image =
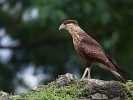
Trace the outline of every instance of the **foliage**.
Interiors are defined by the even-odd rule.
[[[132,100],[133,98],[133,81],[129,80],[125,85],[126,89],[128,90],[127,97],[128,100]]]
[[[14,100],[23,99],[30,100],[28,99],[33,100],[50,100],[48,99],[57,100],[74,100],[72,99],[76,100],[86,98],[86,95],[87,97],[89,93],[85,95],[85,93],[84,95],[85,89],[83,87],[78,84],[71,86],[70,84],[70,87],[67,83],[68,86],[65,86],[58,88],[58,86],[55,88],[51,88],[52,85],[53,87],[56,83],[56,81],[54,81],[52,82],[47,85],[43,85],[39,87],[34,90],[30,91],[27,93],[22,94],[14,96],[12,96],[12,99]],[[132,100],[133,98],[133,81],[130,81],[126,82],[126,84],[124,84],[126,88],[128,91],[128,92],[125,99],[128,100]],[[79,81],[78,79],[77,81]],[[85,85],[84,87],[86,87]]]
[[[21,84],[26,87],[28,86],[23,82],[24,81],[16,76],[20,71],[27,68],[31,64],[35,65],[36,69],[41,68],[44,73],[50,75],[51,78],[44,80],[44,84],[54,79],[59,75],[67,72],[74,73],[78,73],[80,77],[80,75],[84,70],[83,63],[79,57],[78,58],[73,47],[71,38],[69,33],[65,31],[58,31],[59,26],[64,20],[69,19],[73,19],[77,20],[80,26],[90,35],[100,43],[109,56],[116,60],[118,64],[127,74],[127,78],[132,80],[133,78],[132,68],[133,62],[133,33],[133,12],[132,14],[133,9],[132,4],[133,6],[133,0],[114,0],[116,1],[110,0],[2,0],[0,3],[0,33],[3,29],[5,32],[4,36],[0,34],[0,50],[9,50],[12,52],[9,58],[3,62],[0,58],[0,89],[1,89],[7,92],[13,92],[17,84]],[[97,68],[91,71],[92,77],[107,80],[113,79],[113,75],[107,72]],[[3,37],[8,36],[16,43],[8,43],[8,45],[3,45]],[[33,74],[36,75],[36,73]]]
[[[23,94],[19,96],[15,96],[14,95],[13,100],[23,99],[30,100],[28,99],[37,100],[35,99],[40,100],[50,100],[48,99],[57,100],[67,100],[78,99],[78,96],[81,94],[82,90],[83,89],[79,89],[78,86],[79,85],[77,85],[73,87],[63,87],[51,89],[50,87],[53,83],[56,83],[54,82],[53,81],[51,85],[51,83],[47,84],[49,85],[41,86],[40,90],[34,91],[30,91],[27,93]]]

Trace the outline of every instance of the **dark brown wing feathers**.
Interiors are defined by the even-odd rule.
[[[115,67],[117,72],[119,72],[119,73],[123,78],[124,80],[124,76],[123,75],[127,74],[120,68],[118,66],[106,53],[105,54],[107,57]]]
[[[85,58],[89,57],[87,58],[90,59],[94,62],[96,63],[100,62],[108,66],[109,59],[108,61],[108,59],[104,53],[101,47],[95,40],[90,37],[87,38],[87,36],[79,43],[81,43],[80,46],[81,46],[80,49],[81,52],[85,54],[84,55],[88,56]]]

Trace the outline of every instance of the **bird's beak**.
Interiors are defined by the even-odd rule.
[[[62,24],[61,24],[59,28],[59,30],[66,28],[66,25]]]

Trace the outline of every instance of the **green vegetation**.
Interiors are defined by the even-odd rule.
[[[72,86],[66,86],[58,88],[57,87],[55,88],[50,87],[55,85],[53,84],[56,84],[56,81],[55,81],[53,82],[52,82],[47,85],[43,85],[34,90],[27,92],[29,93],[20,94],[22,95],[17,95],[12,97],[13,99],[14,100],[24,99],[27,100],[51,100],[49,99],[54,100],[79,100],[77,99],[81,98],[79,99],[84,98],[86,97],[83,97],[87,95],[83,95],[84,89],[77,84],[78,85]],[[133,81],[128,81],[125,85],[125,86],[128,91],[127,96],[126,94],[126,99],[131,100],[133,99]]]
[[[128,100],[133,100],[133,81],[131,80],[129,80],[125,85],[125,86],[128,91],[127,96]]]
[[[69,87],[63,87],[51,89],[50,87],[51,85],[49,84],[47,85],[41,86],[41,88],[37,90],[29,91],[28,93],[22,94],[23,95],[13,97],[13,100],[23,99],[28,100],[67,100],[78,99],[80,94],[81,94],[83,90],[81,87],[81,90],[78,86],[78,85],[71,87],[67,86]]]

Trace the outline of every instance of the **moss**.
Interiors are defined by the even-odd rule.
[[[78,99],[81,94],[83,90],[82,88],[81,90],[78,84],[72,87],[69,86],[57,88],[51,88],[51,86],[55,83],[53,82],[47,85],[44,85],[38,88],[36,89],[38,90],[33,91],[29,91],[29,92],[25,94],[20,94],[22,95],[13,97],[13,100],[23,99],[26,100],[24,99],[29,100],[67,100]]]
[[[17,95],[16,96],[12,96],[13,100],[21,100],[21,96]]]
[[[127,99],[129,100],[133,100],[133,81],[132,80],[128,80],[130,81],[126,82],[125,86],[128,91],[128,92],[126,96]]]
[[[59,79],[57,82],[57,80],[52,82],[47,85],[42,85],[37,88],[37,89],[30,91],[27,93],[22,94],[19,96],[13,96],[12,99],[15,100],[22,100],[20,99],[25,100],[74,100],[83,99],[87,99],[91,98],[89,92],[88,87],[90,87],[90,85],[85,81],[83,81],[76,79],[77,80],[73,80],[69,81],[70,80],[63,82],[65,81],[60,82]],[[125,85],[125,86],[128,91],[128,93],[126,95],[126,100],[133,100],[133,81],[128,81]],[[90,90],[95,93],[97,91],[94,91]]]

